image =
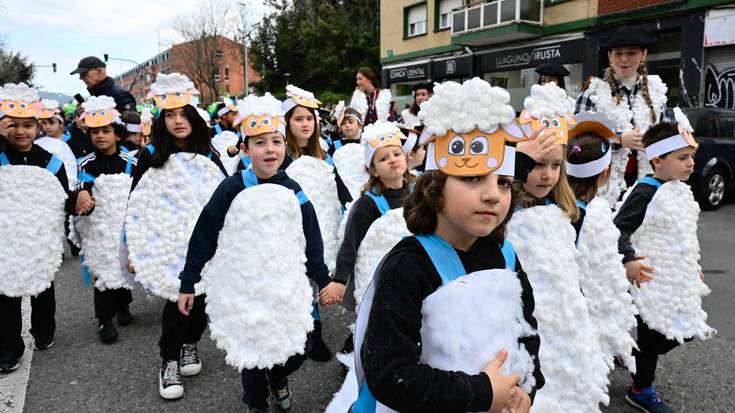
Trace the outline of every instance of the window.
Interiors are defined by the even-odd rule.
[[[219,50],[216,50],[215,56],[218,60],[219,59],[223,58],[223,51],[221,49],[217,49]]]
[[[426,34],[427,28],[427,11],[426,2],[407,8],[405,13],[406,17],[406,37],[416,36]]]
[[[214,81],[216,82],[220,82],[221,80],[221,71],[219,66],[217,66],[215,67],[214,76]]]
[[[719,135],[707,134],[695,134],[695,136],[714,136],[730,138],[735,137],[735,118],[728,116],[719,116],[718,119],[719,119],[720,131]],[[699,120],[697,123],[697,127],[701,126]]]
[[[696,120],[694,130],[694,136],[698,136],[711,137],[717,136],[716,127],[716,120],[714,116],[710,113],[704,113],[699,116]],[[722,130],[725,122],[721,122],[720,126]]]
[[[437,29],[446,29],[451,27],[452,14],[452,10],[458,8],[462,6],[462,0],[437,0],[438,5],[438,25]]]
[[[229,80],[229,74],[230,70],[229,66],[226,66],[224,70],[224,80]]]

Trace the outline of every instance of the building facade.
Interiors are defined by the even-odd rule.
[[[649,73],[659,74],[669,87],[669,105],[687,107],[714,106],[735,108],[735,5],[733,1],[711,0],[686,1],[674,0],[468,0],[381,0],[381,58],[383,87],[390,87],[399,108],[411,101],[411,85],[419,82],[453,80],[461,81],[476,76],[507,89],[511,95],[511,103],[518,111],[532,84],[538,83],[538,75],[533,71],[540,63],[559,62],[571,72],[565,83],[570,96],[577,96],[585,79],[600,75],[607,65],[607,55],[599,49],[600,40],[620,26],[648,28],[659,40],[650,50],[647,58]]]
[[[116,77],[116,82],[122,87],[130,91],[138,102],[142,102],[149,90],[150,84],[154,82],[158,73],[168,74],[178,72],[186,75],[194,81],[204,103],[209,103],[223,95],[237,96],[245,91],[244,61],[243,60],[242,45],[222,36],[204,40],[180,43]],[[262,80],[261,75],[252,68],[252,61],[248,61],[248,84],[251,85]],[[209,83],[216,87],[215,93],[208,84],[197,80],[207,78],[213,79]]]

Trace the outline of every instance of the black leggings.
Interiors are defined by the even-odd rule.
[[[0,295],[0,360],[11,360],[18,359],[23,355],[25,347],[21,334],[22,330],[22,297],[11,297]],[[36,341],[47,342],[54,337],[55,329],[55,294],[54,285],[52,282],[50,287],[31,299],[31,327],[30,332]]]
[[[659,356],[667,353],[679,345],[678,341],[668,339],[662,334],[649,328],[643,321],[640,316],[636,316],[637,322],[637,340],[638,350],[634,349],[633,353],[636,363],[636,374],[633,375],[633,381],[636,388],[639,389],[652,386],[655,379],[655,373]],[[692,339],[688,339],[684,341],[689,341]]]
[[[185,316],[179,311],[177,302],[167,301],[163,309],[162,324],[162,333],[159,341],[160,355],[164,361],[175,360],[179,359],[181,348],[183,344],[188,344],[197,343],[200,339],[207,325],[207,319],[205,311],[205,299],[206,295],[202,295],[195,297],[189,316]]]
[[[132,301],[132,294],[130,290],[124,288],[112,289],[108,289],[104,291],[100,291],[95,286],[94,290],[94,298],[95,316],[98,320],[103,321],[112,319],[116,314],[118,310],[127,308]]]

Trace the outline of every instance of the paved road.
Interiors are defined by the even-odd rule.
[[[163,401],[157,394],[157,375],[160,362],[157,345],[163,301],[135,291],[132,309],[137,320],[132,326],[119,328],[121,338],[118,343],[108,346],[100,344],[96,336],[91,289],[83,286],[78,261],[67,256],[56,282],[58,327],[55,346],[47,351],[26,353],[25,362],[32,358],[27,388],[21,371],[0,378],[0,412],[20,411],[22,397],[9,398],[25,388],[24,412],[114,412],[121,411],[160,412],[227,412],[244,411],[239,374],[224,364],[223,354],[207,336],[200,345],[204,368],[199,376],[185,379],[186,392],[183,399],[172,402]],[[699,231],[703,254],[702,263],[712,294],[704,300],[712,324],[719,332],[718,336],[706,342],[692,342],[673,351],[662,359],[658,372],[658,385],[662,395],[682,412],[735,412],[735,320],[735,272],[732,268],[735,233],[735,203],[730,203],[718,211],[702,213]],[[291,379],[295,412],[321,412],[342,382],[341,368],[333,359],[330,363],[319,364],[309,361]],[[332,349],[339,348],[351,319],[339,309],[324,310],[325,337]],[[633,412],[621,401],[628,381],[624,371],[618,368],[611,376],[610,405],[603,412]]]

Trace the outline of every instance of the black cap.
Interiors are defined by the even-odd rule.
[[[649,30],[638,27],[620,27],[616,29],[606,37],[601,40],[601,48],[608,50],[621,47],[633,47],[637,46],[646,49],[655,43],[657,39]]]
[[[415,92],[420,89],[426,89],[430,94],[433,93],[433,85],[430,83],[420,83],[413,85],[412,90]]]
[[[103,61],[98,58],[94,56],[89,56],[80,60],[76,69],[70,73],[70,75],[79,74],[85,73],[87,71],[94,68],[106,67],[106,65]]]
[[[562,65],[558,63],[545,63],[538,66],[534,71],[540,75],[555,76],[564,77],[569,75],[569,71]]]

